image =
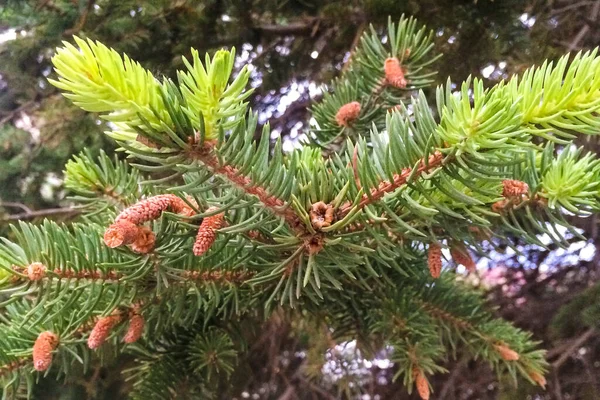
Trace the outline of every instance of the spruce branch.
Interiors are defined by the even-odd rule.
[[[339,213],[342,218],[351,212],[354,207],[361,209],[382,198],[385,194],[390,193],[414,179],[417,179],[421,174],[429,172],[443,165],[446,159],[441,152],[437,152],[429,156],[427,160],[420,160],[414,168],[406,168],[399,174],[395,174],[392,180],[380,182],[377,188],[371,189],[369,193],[362,196],[357,206],[354,206],[350,203],[346,203],[340,208]]]
[[[59,80],[49,80],[54,85],[70,93],[64,94],[86,111],[108,113],[103,117],[119,126],[115,134],[115,138],[131,139],[135,140],[134,128],[142,126],[144,121],[148,121],[154,128],[161,129],[164,124],[168,125],[172,123],[160,93],[160,84],[152,74],[126,56],[122,56],[98,42],[80,39],[76,35],[74,39],[79,48],[75,47],[68,42],[64,42],[64,48],[59,49],[53,58],[53,62],[59,75]]]
[[[227,180],[246,193],[252,196],[256,196],[261,202],[265,206],[269,209],[276,215],[283,217],[290,226],[295,229],[301,229],[302,223],[299,218],[286,202],[279,198],[269,193],[267,189],[257,184],[251,179],[236,168],[230,165],[223,165],[219,160],[214,150],[215,146],[214,142],[207,141],[201,149],[194,150],[190,155],[199,160],[210,169],[213,173],[223,177]]]
[[[53,280],[51,279],[62,280],[86,280],[108,282],[118,282],[124,275],[112,270],[105,271],[101,270],[84,270],[62,269],[58,268],[48,271],[46,266],[38,262],[39,263],[33,263],[26,267],[12,266],[12,270],[25,276],[31,281],[39,281],[44,279]]]
[[[442,270],[442,247],[449,247],[453,260],[475,270],[471,250],[481,251],[480,241],[517,235],[530,243],[542,243],[538,234],[547,234],[558,242],[565,239],[556,228],[560,224],[574,231],[564,219],[565,212],[585,215],[598,210],[600,166],[596,158],[571,147],[574,132],[593,134],[598,128],[599,59],[594,51],[529,70],[522,76],[486,89],[480,80],[466,81],[456,93],[448,84],[437,89],[437,116],[422,93],[409,92],[431,84],[432,34],[411,18],[402,18],[398,24],[389,23],[385,44],[373,28],[363,36],[348,68],[313,110],[316,124],[307,132],[313,145],[284,154],[280,139],[271,150],[269,126],[264,127],[259,141],[254,140],[259,117],[246,107],[248,72],[245,68],[231,81],[235,52],[222,50],[202,61],[195,50],[176,81],[159,80],[135,62],[98,43],[75,38],[78,47],[66,44],[53,59],[59,78],[52,81],[83,109],[99,113],[116,125],[110,134],[136,162],[133,169],[102,154],[97,161],[86,153],[67,165],[67,186],[77,195],[86,223],[68,227],[47,222],[39,226],[21,223],[0,247],[1,287],[13,296],[4,302],[0,324],[0,360],[9,386],[22,376],[33,381],[20,360],[31,359],[35,338],[48,331],[59,338],[58,345],[43,334],[35,357],[41,367],[50,367],[49,354],[54,356],[51,370],[67,375],[77,359],[87,368],[91,356],[101,358],[110,341],[119,352],[132,351],[140,357],[133,371],[135,398],[169,397],[183,384],[186,392],[203,394],[226,381],[236,371],[237,357],[253,339],[245,324],[272,317],[277,307],[293,311],[329,331],[331,340],[357,340],[362,351],[392,346],[396,376],[425,399],[430,396],[429,376],[445,371],[441,362],[461,345],[472,357],[480,357],[515,378],[518,373],[543,386],[544,359],[529,336],[486,312],[482,299]],[[185,376],[202,376],[194,382]],[[566,146],[558,151],[552,143]]]

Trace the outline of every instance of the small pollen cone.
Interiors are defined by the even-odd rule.
[[[150,228],[144,226],[139,228],[138,236],[134,242],[132,243],[131,248],[134,252],[142,254],[146,254],[152,251],[154,248],[156,240],[156,237],[154,233]]]
[[[391,86],[401,89],[406,88],[407,84],[404,74],[404,72],[398,59],[394,57],[385,60],[384,66],[384,70],[387,83]]]
[[[120,322],[121,318],[119,315],[109,315],[111,316],[106,316],[99,319],[94,326],[88,338],[87,344],[90,349],[96,349],[100,347],[105,342],[114,326]]]
[[[221,213],[204,218],[199,228],[193,248],[193,255],[200,256],[208,251],[216,239],[217,234],[216,230],[220,229],[223,225],[224,219],[224,213]],[[207,211],[215,210],[211,206]]]
[[[529,377],[541,387],[545,389],[547,382],[544,376],[537,372],[534,371],[529,373]]]
[[[502,195],[507,198],[516,197],[520,197],[528,193],[529,188],[527,183],[517,180],[505,180],[502,182],[503,186],[503,190]]]
[[[104,235],[104,241],[107,246],[111,248],[115,248],[120,246],[129,244],[134,243],[138,236],[139,228],[135,224],[127,220],[120,220],[120,221],[113,223],[106,231]]]
[[[422,400],[429,400],[430,398],[430,391],[428,382],[423,373],[419,371],[416,375],[415,383],[416,385],[417,391],[419,394]]]
[[[441,272],[442,266],[442,257],[441,246],[436,243],[431,243],[428,250],[428,263],[429,269],[431,276],[435,279],[439,278]]]
[[[143,332],[145,324],[145,319],[140,314],[135,314],[130,319],[128,328],[123,339],[124,343],[133,343],[137,341],[141,336]]]
[[[57,335],[49,331],[45,331],[40,333],[33,346],[33,365],[36,371],[44,371],[48,369],[52,361],[52,353],[60,343]]]
[[[188,215],[191,208],[180,198],[172,194],[164,194],[162,195],[158,195],[142,200],[122,211],[115,220],[115,222],[119,222],[125,220],[129,221],[135,225],[139,225],[145,222],[158,219],[161,215],[163,211],[169,210],[173,212]]]
[[[495,344],[494,347],[502,359],[506,361],[516,361],[520,358],[518,353],[506,345],[504,344]]]
[[[361,109],[361,105],[358,101],[354,101],[343,105],[338,111],[335,116],[335,119],[338,125],[341,126],[348,127],[353,121],[357,119],[360,113]]]
[[[38,281],[44,278],[47,269],[45,265],[39,262],[32,262],[27,268],[27,274],[28,278],[32,281]]]
[[[470,273],[474,273],[476,270],[476,264],[472,258],[467,248],[461,243],[453,243],[450,249],[451,256],[456,263],[464,266]]]

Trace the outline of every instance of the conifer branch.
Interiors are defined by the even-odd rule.
[[[67,268],[56,268],[48,272],[45,267],[39,272],[33,272],[31,266],[27,267],[20,267],[15,265],[11,268],[18,273],[27,276],[29,280],[36,281],[44,279],[51,280],[58,280],[67,279],[112,282],[118,282],[124,275],[115,271],[89,270],[79,270],[79,271]]]
[[[424,173],[432,171],[445,163],[448,158],[444,156],[441,152],[437,151],[429,156],[427,161],[421,160],[416,168],[406,168],[399,174],[395,174],[392,181],[381,181],[377,188],[370,189],[370,193],[363,195],[356,207],[362,209],[382,198],[385,194],[390,193],[408,183],[410,179],[414,180]],[[355,207],[352,203],[348,202],[340,207],[338,214],[340,219],[347,215]]]
[[[521,355],[509,347],[503,340],[494,337],[481,331],[474,325],[468,321],[436,306],[426,301],[418,300],[417,303],[419,303],[425,312],[426,312],[434,318],[448,322],[456,328],[469,334],[480,338],[489,344],[504,361],[518,361],[521,359]]]
[[[409,91],[431,84],[432,34],[408,17],[389,24],[385,43],[374,29],[364,35],[344,74],[313,110],[316,126],[308,134],[314,144],[285,154],[279,140],[272,151],[268,125],[256,143],[257,114],[247,110],[247,68],[230,82],[236,54],[223,49],[203,62],[195,50],[176,81],[158,79],[140,65],[98,43],[76,39],[79,48],[66,44],[53,59],[59,79],[51,82],[85,110],[100,113],[115,125],[111,134],[130,155],[142,161],[135,168],[159,176],[142,187],[140,175],[122,162],[82,155],[67,165],[67,187],[78,195],[87,223],[67,227],[49,222],[39,226],[22,223],[14,229],[15,243],[5,239],[0,246],[1,287],[11,292],[1,326],[0,355],[7,371],[16,371],[22,362],[12,356],[28,353],[12,337],[28,342],[34,331],[63,333],[58,349],[61,372],[68,372],[70,354],[89,363],[89,350],[79,348],[89,330],[88,347],[99,348],[118,325],[128,323],[124,343],[134,343],[148,327],[148,341],[134,347],[159,354],[141,365],[135,378],[140,393],[167,393],[183,373],[228,376],[234,369],[237,344],[222,327],[239,331],[246,317],[268,318],[277,303],[301,308],[305,315],[317,317],[340,337],[365,339],[392,331],[393,362],[408,388],[416,385],[422,399],[431,396],[427,377],[442,371],[445,355],[462,339],[471,354],[543,386],[544,359],[528,335],[482,311],[483,299],[450,282],[442,270],[441,246],[450,247],[454,261],[475,268],[468,249],[477,248],[482,230],[487,237],[514,234],[533,244],[557,225],[569,226],[564,220],[565,209],[580,216],[600,210],[600,161],[571,147],[572,132],[595,133],[598,129],[600,57],[594,52],[576,56],[569,67],[567,58],[526,72],[524,77],[486,89],[481,81],[465,82],[457,93],[448,85],[437,90],[438,114],[433,113],[423,92],[408,100]],[[50,365],[47,350],[55,345],[47,334],[40,339],[40,368]],[[322,155],[342,138],[349,136],[345,151]],[[566,145],[559,154],[552,145],[539,144],[535,136]],[[202,219],[195,242],[191,228],[200,209]],[[91,280],[91,284],[64,284],[63,280]],[[184,179],[180,187],[166,186],[175,177]],[[195,389],[211,382],[210,377],[190,385]],[[144,310],[131,306],[150,296]],[[162,217],[167,210],[184,218]],[[186,200],[168,192],[194,195]],[[100,231],[110,225],[103,242]]]
[[[261,202],[265,206],[276,215],[284,218],[291,228],[298,230],[302,230],[303,225],[297,214],[292,210],[288,204],[278,197],[269,194],[268,190],[261,186],[257,185],[248,177],[243,174],[236,168],[230,165],[223,165],[218,159],[214,151],[215,142],[206,141],[200,149],[195,149],[189,152],[190,157],[200,160],[204,164],[214,173],[222,177],[251,196],[257,197]]]
[[[245,283],[255,275],[255,272],[243,270],[244,271],[212,270],[210,271],[186,271],[181,275],[185,280],[192,281],[197,281],[200,283],[215,283],[235,285],[240,285]]]

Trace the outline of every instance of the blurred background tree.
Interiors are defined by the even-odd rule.
[[[237,67],[250,63],[252,70],[251,85],[257,88],[250,103],[274,129],[274,135],[283,135],[288,149],[299,144],[311,102],[327,89],[320,84],[336,76],[344,67],[360,34],[372,23],[380,30],[391,15],[396,21],[402,13],[411,14],[436,32],[436,48],[444,57],[437,62],[438,81],[460,81],[471,75],[481,77],[491,84],[544,59],[554,59],[565,52],[592,48],[600,44],[600,1],[554,0],[360,0],[331,1],[303,0],[118,0],[1,0],[0,5],[0,217],[0,230],[10,221],[43,217],[66,218],[77,212],[69,208],[62,189],[62,168],[71,155],[82,149],[115,151],[101,132],[111,129],[105,122],[68,104],[45,79],[53,73],[49,64],[55,47],[75,34],[96,39],[121,52],[125,52],[156,73],[172,76],[176,68],[182,68],[180,54],[188,56],[191,46],[203,53],[234,46],[238,49]],[[518,394],[507,383],[496,384],[490,372],[477,363],[449,365],[452,374],[439,376],[435,386],[443,388],[435,398],[456,399],[521,398],[600,399],[600,341],[597,332],[600,313],[598,281],[600,250],[595,216],[578,223],[588,242],[575,238],[569,250],[522,247],[523,254],[490,254],[491,260],[481,260],[482,277],[472,282],[489,291],[491,300],[500,307],[498,312],[543,340],[553,367],[547,393],[521,384]],[[255,380],[246,393],[254,398],[275,398],[264,388],[275,382],[290,385],[289,399],[306,390],[318,398],[335,398],[330,394],[310,389],[297,372],[301,365],[302,337],[297,337],[297,322],[284,317],[266,323],[265,346],[257,346]],[[328,373],[322,377],[338,388],[357,383],[373,399],[402,398],[400,387],[390,383],[383,354],[381,360],[362,360],[350,344],[335,354],[328,354]],[[99,369],[91,377],[73,378],[66,388],[49,385],[43,398],[68,398],[68,392],[79,398],[113,398],[123,384],[118,375]],[[586,145],[594,152],[600,148],[593,138]]]

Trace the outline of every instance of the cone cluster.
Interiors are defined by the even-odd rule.
[[[156,239],[155,235],[149,227],[140,226],[144,223],[159,218],[164,211],[169,211],[189,217],[193,216],[196,212],[183,199],[171,194],[164,194],[151,197],[147,199],[140,201],[124,210],[116,217],[115,221],[106,231],[104,235],[104,242],[108,247],[115,248],[124,245],[131,245],[133,251],[138,253],[145,254],[153,250]],[[196,203],[192,199],[189,199],[192,204]]]

